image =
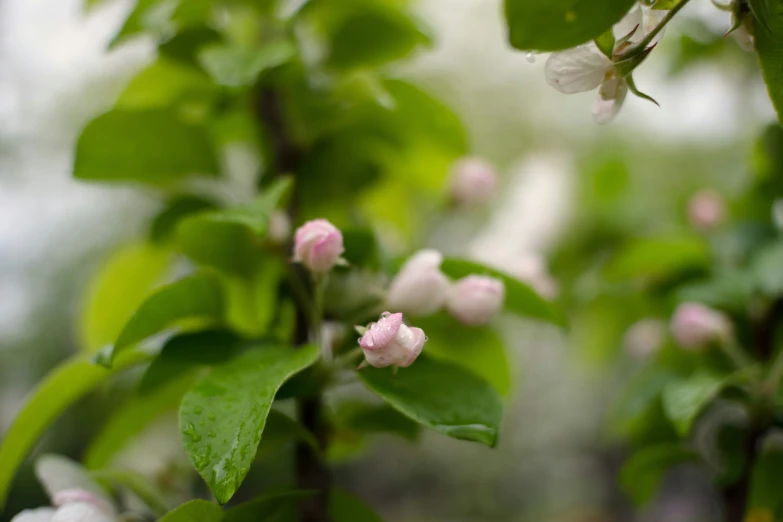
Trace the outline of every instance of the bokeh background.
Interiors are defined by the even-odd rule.
[[[629,237],[685,226],[685,201],[697,189],[711,187],[729,196],[742,190],[751,176],[754,139],[774,117],[753,56],[724,36],[730,21],[707,0],[694,0],[669,28],[659,48],[637,73],[637,84],[660,102],[661,107],[631,97],[614,124],[595,126],[589,117],[594,94],[565,96],[545,85],[542,56],[532,62],[508,46],[498,0],[419,0],[413,7],[433,30],[435,45],[396,69],[394,74],[411,79],[452,106],[463,120],[470,136],[472,152],[493,162],[503,175],[502,198],[487,213],[445,217],[430,233],[429,244],[511,269],[520,258],[532,253],[546,256],[568,302],[580,304],[568,332],[514,319],[503,324],[515,376],[499,447],[492,450],[427,432],[418,446],[382,436],[361,456],[337,464],[337,480],[373,504],[390,521],[419,522],[712,521],[719,517],[707,478],[695,469],[679,468],[668,477],[662,496],[637,516],[614,480],[626,450],[607,428],[607,418],[629,369],[639,362],[623,350],[623,335],[632,318],[591,296],[584,261],[599,246],[601,233]],[[155,57],[154,42],[139,38],[109,53],[106,46],[132,5],[128,0],[110,1],[85,15],[81,0],[0,0],[0,434],[5,430],[24,396],[48,369],[77,350],[79,314],[90,278],[113,249],[141,235],[161,201],[139,190],[78,182],[70,177],[74,142],[85,122],[111,106],[130,78]],[[104,413],[105,398],[96,393],[71,410],[54,427],[38,449],[78,456]],[[5,520],[22,507],[44,503],[28,468],[17,482]],[[132,459],[154,467],[160,454],[171,454],[169,427],[160,426]]]

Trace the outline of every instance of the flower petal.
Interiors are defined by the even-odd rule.
[[[51,522],[53,516],[55,512],[55,510],[51,508],[36,508],[38,509],[25,510],[17,514],[10,522]]]
[[[362,337],[359,342],[360,346],[365,350],[377,350],[382,349],[390,345],[396,337],[402,325],[403,315],[402,313],[389,314],[385,312],[383,317],[377,322],[372,324],[369,329]]]
[[[36,475],[51,499],[59,492],[66,490],[80,489],[90,493],[101,499],[108,505],[112,505],[111,498],[103,487],[94,481],[80,465],[64,457],[58,455],[48,454],[38,458],[35,464]]]
[[[618,113],[622,106],[627,95],[628,87],[624,79],[620,78],[611,78],[602,85],[592,111],[593,120],[599,124],[605,124],[611,122]]]
[[[612,67],[611,61],[599,51],[595,44],[590,43],[568,50],[551,54],[546,62],[545,71],[546,79],[549,85],[563,93],[568,94],[588,91],[598,87]]]

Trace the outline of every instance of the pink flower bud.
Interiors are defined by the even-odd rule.
[[[660,349],[664,342],[666,333],[666,324],[657,319],[647,318],[638,321],[629,327],[624,336],[623,344],[626,351],[633,356],[640,358],[645,358],[649,357]]]
[[[722,313],[698,303],[683,303],[675,310],[671,322],[671,331],[676,342],[683,348],[689,350],[701,350],[710,344],[728,336],[730,329],[729,319]]]
[[[450,283],[448,279],[439,269],[443,258],[439,251],[429,249],[425,249],[412,256],[405,264],[392,282],[387,295],[387,305],[391,308],[413,316],[423,316],[430,315],[438,311],[445,302]]]
[[[317,219],[307,222],[298,228],[295,234],[294,256],[293,261],[302,263],[313,272],[322,273],[327,272],[332,269],[334,265],[338,263],[341,255],[344,251],[342,233],[325,219]]]
[[[501,310],[505,297],[505,288],[503,282],[492,277],[476,275],[470,275],[454,283],[447,300],[448,311],[461,322],[468,325],[483,325],[489,323],[494,316]]]
[[[268,237],[273,243],[280,244],[285,243],[289,238],[291,234],[291,222],[286,212],[280,209],[273,211],[270,217],[268,227]]]
[[[455,203],[462,205],[473,205],[486,203],[494,197],[498,183],[497,175],[492,165],[479,158],[463,158],[455,163],[452,168],[450,184],[450,196]]]
[[[381,368],[390,366],[405,367],[410,366],[420,354],[427,339],[423,331],[419,328],[406,326],[403,322],[403,313],[391,314],[385,311],[379,321],[370,325],[368,329],[360,339],[359,343],[364,352],[368,364],[377,368]]]
[[[691,224],[695,229],[702,231],[708,231],[713,230],[719,226],[724,220],[725,216],[725,210],[724,201],[720,194],[711,190],[704,190],[695,194],[688,203],[688,217]]]

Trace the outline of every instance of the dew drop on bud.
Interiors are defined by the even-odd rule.
[[[531,52],[528,52],[526,55],[526,59],[528,63],[535,63],[536,61],[535,53]]]
[[[392,314],[389,312],[384,312],[381,314],[381,318],[386,318],[390,316]]]
[[[429,341],[428,340],[428,336],[425,336],[424,339],[425,342]]]

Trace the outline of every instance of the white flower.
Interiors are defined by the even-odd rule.
[[[625,79],[617,74],[612,61],[602,53],[593,41],[568,50],[554,53],[549,56],[545,68],[545,74],[548,84],[564,94],[570,94],[590,91],[598,88],[598,97],[592,111],[593,118],[596,123],[603,124],[612,121],[621,108],[628,93],[628,85]],[[613,29],[616,38],[627,40],[623,45],[632,45],[639,42],[656,27],[666,12],[635,6]],[[650,45],[654,45],[661,37],[662,31],[656,35]]]
[[[116,522],[117,516],[115,508],[108,493],[99,485],[77,464],[63,457],[52,455],[44,455],[37,460],[35,468],[36,474],[50,498],[54,508],[41,508],[23,511],[15,516],[11,522]]]

